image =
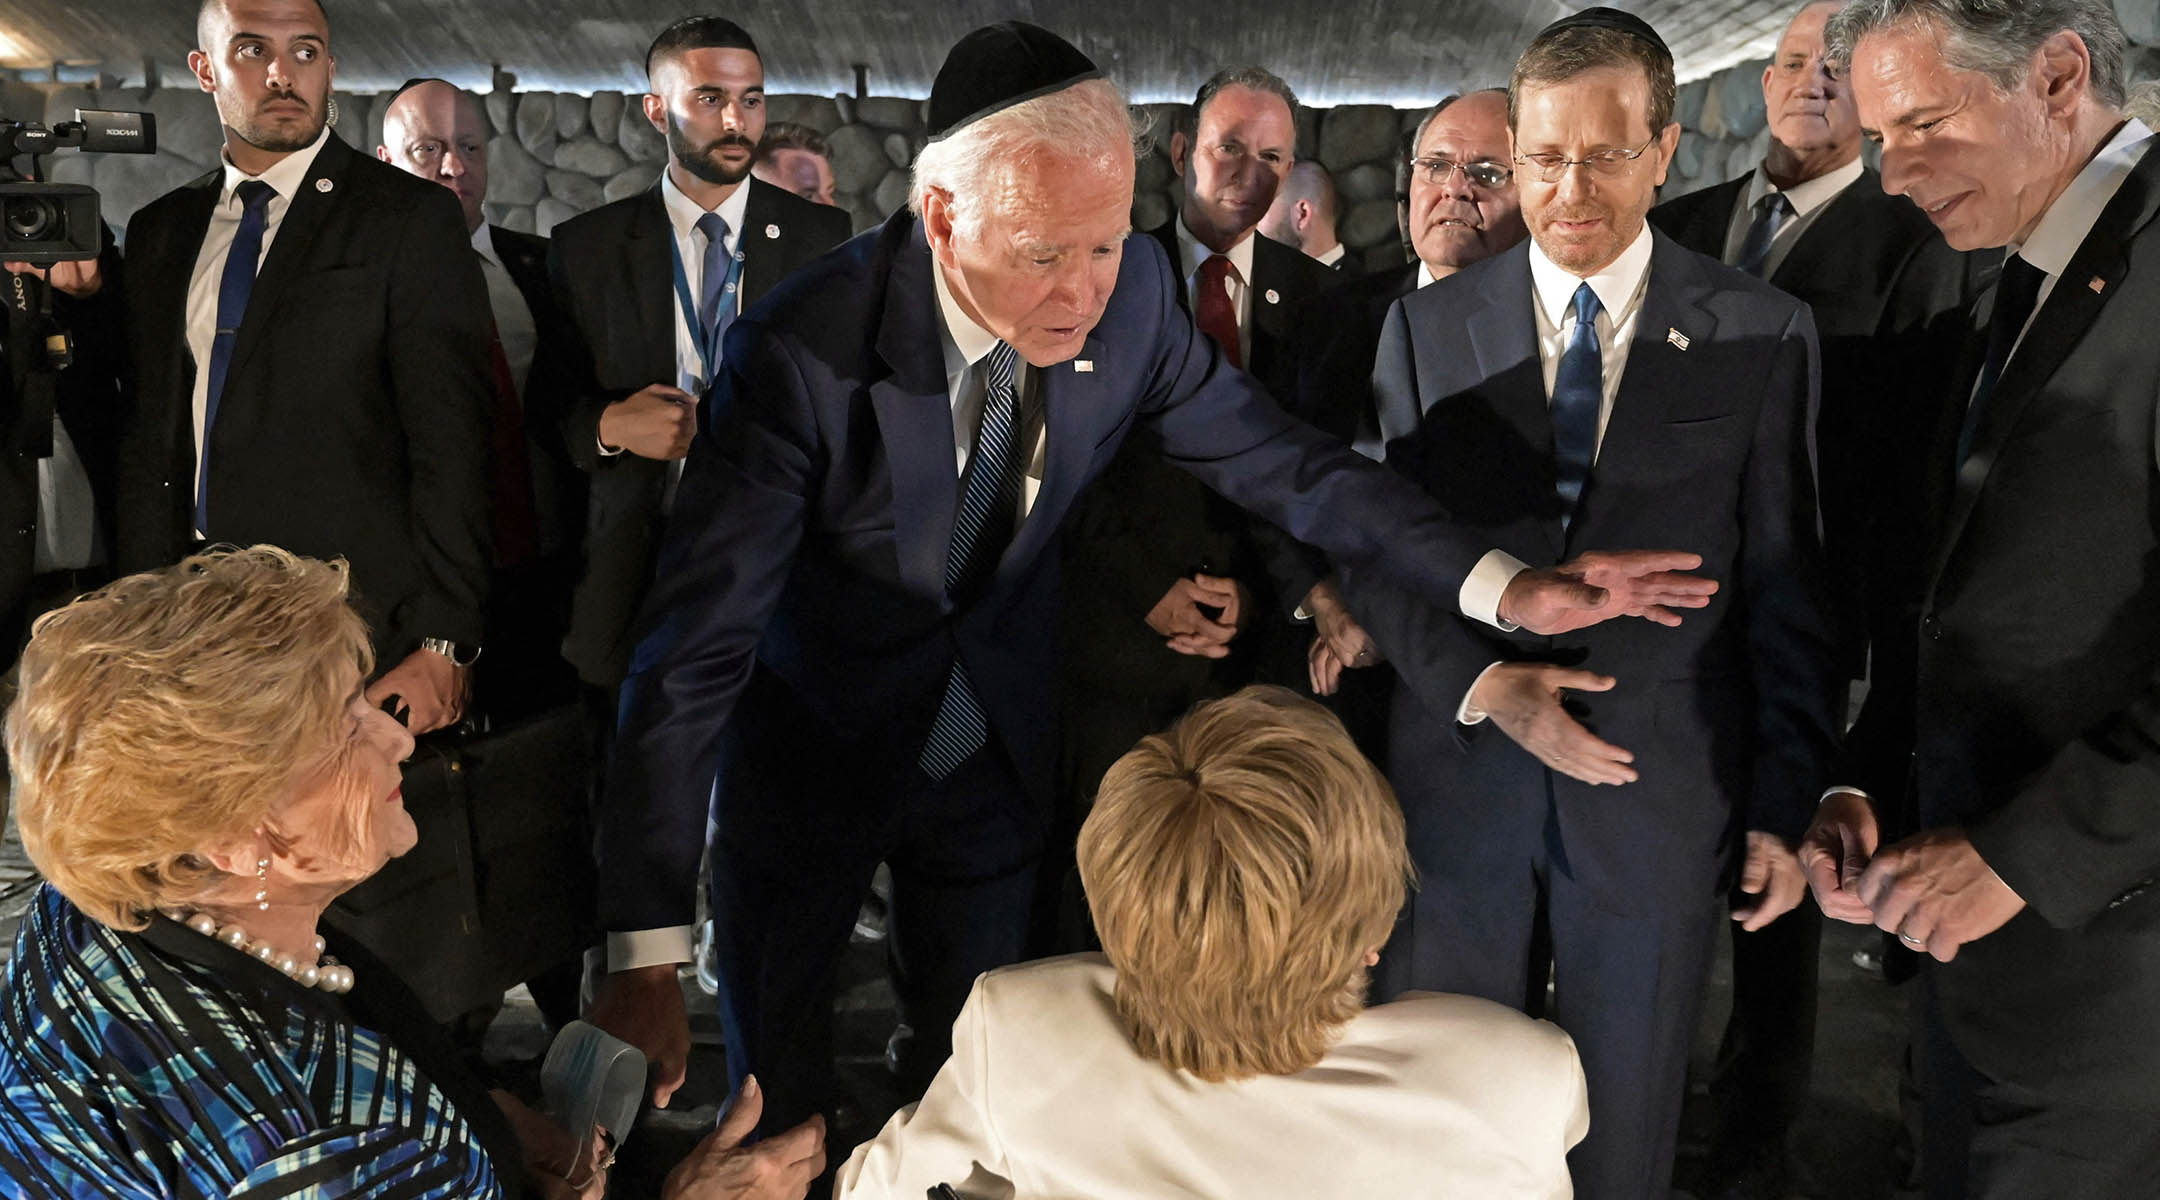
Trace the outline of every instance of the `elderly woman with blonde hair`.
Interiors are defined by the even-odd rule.
[[[1121,758],[1106,777],[1079,840],[1079,869],[1105,951],[1016,966],[982,976],[954,1028],[954,1052],[919,1105],[902,1111],[840,1170],[838,1196],[917,1198],[943,1182],[967,1197],[1251,1196],[1554,1198],[1572,1194],[1564,1156],[1587,1130],[1586,1085],[1570,1039],[1555,1027],[1477,998],[1415,993],[1365,1009],[1367,975],[1401,908],[1410,874],[1401,815],[1389,787],[1328,712],[1279,688],[1254,688],[1201,708]]]
[[[20,662],[20,693],[7,714],[6,742],[23,844],[44,878],[0,984],[0,1196],[332,1197],[600,1196],[606,1174],[548,1119],[474,1079],[403,987],[355,949],[330,958],[317,926],[330,901],[415,844],[417,831],[402,802],[400,764],[414,744],[404,728],[363,696],[372,661],[366,629],[347,601],[346,568],[257,547],[199,555],[168,569],[127,577],[42,619]],[[709,1175],[729,1149],[708,1143],[686,1164],[685,1175]],[[733,1195],[686,1178],[671,1180],[668,1194]]]

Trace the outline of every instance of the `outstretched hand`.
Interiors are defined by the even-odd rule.
[[[1588,552],[1554,568],[1521,570],[1506,586],[1497,609],[1501,618],[1535,633],[1550,635],[1587,627],[1618,616],[1637,616],[1665,626],[1679,626],[1682,617],[1674,610],[1704,608],[1719,588],[1716,581],[1685,573],[1701,567],[1700,555],[1675,551]]]

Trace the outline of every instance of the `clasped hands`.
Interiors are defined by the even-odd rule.
[[[1164,638],[1166,647],[1180,654],[1219,659],[1230,654],[1230,645],[1249,616],[1249,595],[1243,585],[1233,578],[1197,573],[1176,580],[1145,616],[1146,625]]]
[[[1858,792],[1836,791],[1824,798],[1800,848],[1800,862],[1823,913],[1852,924],[1870,924],[1897,935],[1908,947],[1949,963],[1964,945],[1994,932],[2025,907],[2025,901],[1987,865],[1962,827],[1944,825],[1878,850],[1880,831],[1871,802]]]

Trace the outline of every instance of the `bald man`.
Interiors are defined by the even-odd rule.
[[[1302,159],[1293,164],[1258,229],[1268,237],[1298,248],[1324,265],[1349,275],[1359,274],[1358,266],[1338,237],[1339,194],[1330,173],[1316,160]]]

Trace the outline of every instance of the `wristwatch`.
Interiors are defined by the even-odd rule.
[[[482,655],[482,647],[478,644],[461,644],[444,638],[424,637],[420,640],[419,648],[442,656],[458,667],[469,667]]]

